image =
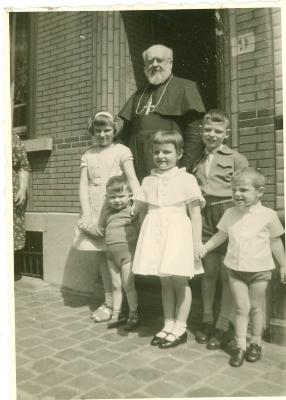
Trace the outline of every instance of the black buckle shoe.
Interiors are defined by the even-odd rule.
[[[245,359],[249,362],[254,362],[258,361],[261,357],[262,347],[255,343],[251,343],[249,347],[247,349],[245,355]]]
[[[212,335],[208,341],[207,344],[207,349],[212,350],[214,350],[222,348],[224,341],[225,334],[226,332],[220,329],[216,328],[215,328]]]
[[[208,323],[203,323],[201,328],[200,330],[196,332],[195,337],[196,342],[202,344],[206,344],[208,341],[212,332],[213,328],[212,324]]]
[[[229,363],[232,367],[239,367],[243,364],[245,357],[245,352],[243,349],[239,348],[237,348],[230,358]]]
[[[153,346],[158,346],[161,342],[165,340],[165,339],[169,333],[169,332],[163,330],[158,333],[164,333],[165,335],[164,337],[160,337],[156,335],[153,337],[150,343]]]
[[[161,349],[165,349],[175,347],[186,342],[187,340],[187,332],[185,332],[181,335],[180,336],[176,336],[171,333],[168,334],[171,335],[175,337],[176,338],[172,341],[168,340],[167,338],[162,341],[159,345],[160,350]]]

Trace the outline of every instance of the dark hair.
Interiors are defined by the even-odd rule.
[[[257,189],[261,187],[264,187],[265,183],[265,177],[261,171],[253,167],[246,167],[235,171],[235,172],[232,177],[232,184],[234,184],[241,181],[246,181],[244,180],[249,179],[251,180],[251,184]]]
[[[230,120],[227,114],[223,111],[219,109],[217,109],[213,108],[215,109],[210,109],[204,116],[202,120],[202,126],[204,126],[204,124],[210,121],[213,122],[221,122],[225,123],[227,128],[228,128],[230,124]]]
[[[114,176],[108,179],[106,186],[106,192],[121,192],[126,188],[131,194],[131,189],[128,181],[125,175],[121,175],[117,176]]]
[[[118,134],[121,130],[123,126],[123,121],[120,117],[116,116],[114,116],[108,112],[104,111],[99,111],[101,112],[95,111],[92,115],[88,122],[88,130],[89,134],[93,136],[94,134],[94,127],[95,125],[102,126],[110,126],[113,128],[114,132],[114,136],[117,136]]]
[[[154,144],[166,144],[164,143],[172,144],[174,145],[177,153],[179,153],[183,151],[184,142],[182,136],[178,131],[174,130],[158,130],[154,135],[152,139],[152,148]]]

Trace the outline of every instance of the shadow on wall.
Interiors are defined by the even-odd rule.
[[[97,252],[87,251],[80,251],[72,247],[68,252],[64,268],[61,289],[63,299],[66,306],[75,307],[80,307],[86,305],[88,305],[91,311],[95,310],[102,302],[103,298],[103,289],[98,267],[97,265],[100,260],[97,255]]]

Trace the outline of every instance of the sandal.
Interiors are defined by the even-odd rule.
[[[129,315],[128,319],[124,327],[124,330],[127,331],[132,331],[134,329],[139,325],[139,321],[138,316],[137,314],[132,314],[134,315]]]
[[[112,316],[112,309],[108,306],[106,304],[102,304],[101,306],[94,311],[91,315],[91,319],[95,320],[93,321],[96,322],[106,322],[110,320]]]

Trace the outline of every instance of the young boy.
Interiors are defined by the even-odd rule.
[[[271,271],[275,266],[271,253],[272,251],[279,265],[281,282],[286,284],[286,277],[285,254],[282,241],[280,237],[284,231],[276,213],[272,210],[261,205],[260,200],[264,190],[265,178],[261,172],[253,168],[244,168],[233,174],[232,181],[232,189],[235,206],[227,210],[218,224],[219,231],[206,243],[200,255],[203,255],[219,246],[229,237],[229,243],[225,259],[225,263],[230,282],[230,287],[234,300],[236,310],[235,317],[235,330],[237,345],[237,349],[231,356],[229,362],[232,367],[240,367],[245,359],[253,363],[261,358],[261,336],[263,328],[263,304],[267,287],[271,276]],[[249,315],[251,324],[251,333],[250,346],[246,349],[246,340]]]
[[[204,116],[201,129],[201,136],[202,140],[205,145],[205,153],[203,158],[199,162],[193,172],[197,179],[206,201],[206,205],[202,212],[203,228],[203,242],[205,242],[217,232],[216,226],[226,209],[233,206],[232,198],[231,181],[232,174],[239,169],[248,166],[248,160],[236,151],[229,148],[224,142],[229,136],[230,132],[228,116],[220,110],[216,109],[212,109]],[[229,317],[233,306],[228,280],[223,263],[223,258],[226,252],[226,243],[208,254],[203,261],[204,273],[202,280],[203,317],[201,329],[196,334],[195,338],[198,343],[207,344],[207,349],[214,350],[220,348],[225,342],[227,337],[226,333],[229,327]],[[222,285],[222,290],[220,312],[215,325],[214,320],[213,308],[216,289],[216,281],[220,277]]]
[[[124,329],[129,331],[135,329],[138,325],[137,303],[138,305],[133,273],[131,272],[138,234],[136,223],[131,216],[131,210],[130,205],[132,196],[129,184],[125,177],[124,175],[111,177],[106,184],[106,203],[99,221],[99,229],[102,235],[104,234],[107,252],[108,266],[110,271],[112,283],[113,307],[112,317],[108,324],[108,328],[114,328],[125,323]],[[125,292],[129,308],[129,313],[128,320],[122,313],[122,287]]]

